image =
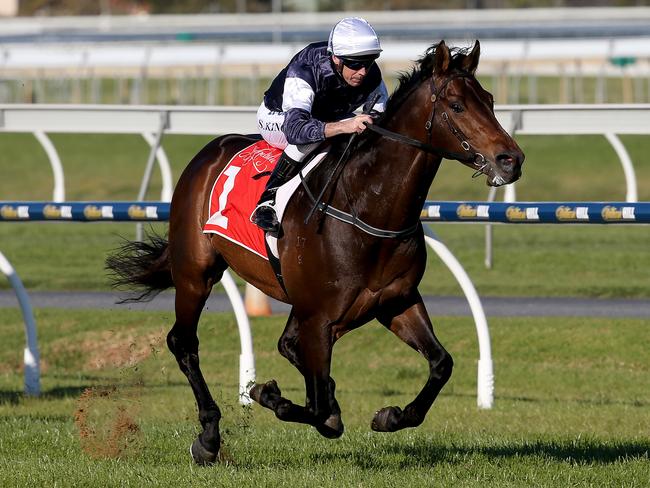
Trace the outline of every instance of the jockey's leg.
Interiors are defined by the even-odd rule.
[[[285,152],[283,152],[280,157],[267,183],[264,191],[260,197],[258,205],[269,202],[273,206],[277,188],[297,174],[297,172],[301,166],[301,161],[293,159]]]
[[[287,182],[297,174],[303,166],[302,161],[314,146],[312,143],[308,145],[288,145],[280,157],[267,183],[266,187],[259,200],[256,208],[251,217],[251,221],[267,232],[277,233],[279,230],[279,224],[274,207],[275,203],[275,196],[278,188],[283,184]]]

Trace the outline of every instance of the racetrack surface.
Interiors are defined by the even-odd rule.
[[[528,316],[552,317],[557,316],[611,317],[650,318],[650,300],[624,299],[569,298],[559,297],[552,298],[526,297],[482,297],[481,300],[487,317]],[[32,307],[37,308],[88,309],[154,310],[173,311],[174,293],[162,293],[150,302],[118,304],[116,302],[127,295],[114,292],[66,292],[30,291],[29,295]],[[462,297],[442,297],[424,296],[425,304],[431,316],[471,316],[471,311],[466,299]],[[233,310],[225,293],[216,293],[211,295],[204,310],[211,312],[225,312]],[[18,308],[19,305],[13,290],[1,290],[0,295],[0,308]],[[271,299],[272,313],[287,314],[290,307],[286,304]]]

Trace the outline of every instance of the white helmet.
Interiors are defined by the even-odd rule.
[[[341,20],[334,26],[329,36],[328,51],[331,54],[342,57],[360,57],[373,56],[378,57],[381,50],[379,40],[375,31],[371,25],[365,20],[359,17],[349,17]]]

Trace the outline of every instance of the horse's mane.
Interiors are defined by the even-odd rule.
[[[418,87],[422,82],[432,76],[436,62],[436,56],[441,42],[434,44],[427,49],[422,57],[418,59],[410,71],[400,73],[398,77],[398,85],[389,98],[387,104],[386,109],[380,120],[389,119],[408,97],[414,89]],[[454,47],[450,49],[451,56],[449,71],[462,71],[463,62],[471,50],[471,48],[458,48]]]

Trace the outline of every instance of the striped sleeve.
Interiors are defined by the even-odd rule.
[[[288,142],[295,145],[308,144],[325,140],[324,129],[325,124],[321,121],[314,119],[311,115],[312,107],[315,95],[314,90],[308,82],[301,78],[288,76],[285,81],[284,87],[282,108],[285,113],[285,119],[282,128]]]

